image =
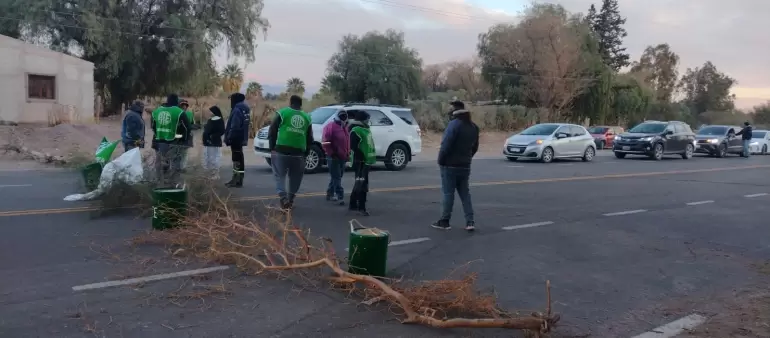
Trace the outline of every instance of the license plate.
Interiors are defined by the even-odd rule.
[[[522,152],[526,149],[524,148],[515,148],[511,150],[514,152],[520,153]]]
[[[630,146],[623,146],[622,149],[625,150],[630,150]]]

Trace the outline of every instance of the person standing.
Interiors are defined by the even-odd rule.
[[[268,136],[272,167],[276,183],[276,188],[282,208],[288,210],[292,209],[296,194],[300,187],[304,175],[305,161],[313,141],[312,126],[310,116],[302,110],[302,98],[293,94],[290,98],[290,106],[283,108],[278,111],[269,128]],[[286,185],[288,176],[288,192]]]
[[[370,168],[376,161],[375,144],[369,126],[370,115],[364,111],[356,111],[354,115],[355,119],[350,124],[350,148],[353,154],[352,164],[355,174],[354,185],[350,197],[349,211],[357,211],[364,216],[370,216],[366,206],[369,187],[369,172]]]
[[[228,187],[233,187],[238,188],[242,187],[245,173],[245,162],[243,148],[248,145],[248,138],[250,127],[250,107],[245,103],[246,96],[241,93],[235,93],[230,96],[231,104],[231,112],[226,125],[224,137],[225,143],[231,150],[231,157],[233,165],[233,175],[231,180],[225,184]]]
[[[340,110],[336,115],[331,123],[326,124],[323,129],[322,138],[322,146],[327,156],[327,163],[330,175],[330,181],[327,190],[326,199],[344,206],[344,189],[342,185],[342,178],[348,161],[350,156],[350,136],[346,125],[349,117],[345,110]]]
[[[156,171],[160,184],[164,185],[169,182],[173,184],[177,184],[178,176],[181,169],[182,149],[185,142],[185,136],[190,127],[190,123],[184,111],[179,106],[179,97],[175,94],[170,94],[167,98],[166,102],[152,112],[151,126],[155,135],[154,139],[156,148]]]
[[[202,165],[205,170],[210,172],[212,179],[219,179],[219,172],[222,154],[221,151],[223,144],[222,138],[225,131],[225,123],[223,119],[221,110],[216,106],[209,107],[209,118],[203,129],[202,138],[202,143],[204,147]]]
[[[179,103],[179,107],[183,110],[190,124],[190,127],[185,134],[183,139],[184,141],[183,147],[181,150],[182,154],[181,165],[181,169],[186,169],[188,162],[189,153],[194,144],[193,141],[193,130],[195,125],[193,112],[189,110],[189,103],[186,99],[181,99]]]
[[[742,156],[746,158],[750,158],[750,145],[752,138],[753,128],[750,123],[747,120],[744,124],[744,128],[735,135],[741,135],[742,139],[743,147],[743,152]]]
[[[475,231],[475,223],[469,187],[469,181],[472,159],[478,150],[479,144],[479,127],[472,122],[469,111],[465,110],[464,103],[459,101],[453,101],[451,111],[452,118],[447,127],[443,136],[438,157],[438,163],[440,167],[442,191],[443,195],[441,218],[432,224],[432,227],[440,229],[451,229],[450,223],[451,215],[454,204],[454,195],[456,191],[461,200],[466,222],[466,231]]]
[[[126,112],[122,122],[121,139],[126,152],[137,147],[144,148],[145,140],[145,123],[142,116],[144,109],[144,104],[140,101],[135,101]]]

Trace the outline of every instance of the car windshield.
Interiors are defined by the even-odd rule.
[[[666,129],[666,124],[660,123],[642,123],[629,130],[628,132],[633,133],[641,133],[648,134],[661,133]]]
[[[588,129],[588,132],[591,134],[605,134],[608,128],[606,127],[592,127]]]
[[[555,124],[539,124],[528,128],[522,131],[519,135],[550,135],[560,126]]]
[[[754,138],[761,139],[765,137],[766,133],[767,132],[762,131],[758,131],[756,132],[752,132],[752,138]]]
[[[719,136],[726,134],[728,127],[722,126],[706,126],[699,130],[697,134],[700,135],[721,135]]]
[[[337,113],[340,109],[336,108],[324,107],[320,107],[310,112],[310,115],[312,124],[322,124],[326,122],[333,114]]]

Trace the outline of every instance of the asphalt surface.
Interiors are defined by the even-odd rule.
[[[460,266],[479,273],[479,287],[496,292],[502,307],[527,312],[545,309],[544,281],[551,280],[554,309],[563,319],[554,336],[631,337],[694,312],[699,308],[675,306],[768,280],[752,266],[770,258],[767,206],[770,202],[770,156],[715,158],[696,157],[689,160],[673,157],[660,161],[633,158],[618,160],[605,151],[592,162],[560,161],[548,164],[482,158],[474,162],[472,194],[477,224],[476,233],[465,233],[460,202],[456,199],[453,230],[443,231],[428,227],[440,214],[439,172],[433,161],[415,162],[402,172],[376,171],[371,174],[370,216],[363,218],[323,199],[328,178],[324,173],[306,176],[294,213],[296,223],[332,240],[338,250],[345,250],[350,219],[391,231],[395,245],[389,249],[389,275],[420,279],[441,279]],[[213,272],[198,278],[176,278],[134,285],[73,292],[73,286],[202,268],[202,263],[169,260],[163,250],[130,248],[125,241],[151,228],[148,220],[129,215],[108,215],[88,209],[88,203],[62,201],[63,197],[80,189],[77,174],[64,171],[2,171],[0,181],[0,337],[422,337],[511,336],[510,332],[495,330],[435,330],[399,324],[387,310],[370,309],[332,290],[301,290],[287,281],[237,275],[235,269]],[[270,170],[259,163],[248,170],[245,187],[234,192],[246,206],[273,203],[274,190]],[[184,283],[185,290],[223,284],[228,293],[199,298],[179,291]],[[345,178],[346,189],[353,185],[350,173]]]

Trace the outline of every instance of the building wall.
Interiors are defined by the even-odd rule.
[[[78,58],[33,45],[0,34],[0,121],[22,123],[49,123],[53,117],[61,121],[68,120],[72,122],[85,122],[94,120],[94,95],[93,64]],[[28,78],[29,74],[55,76],[55,100],[32,99],[28,98]]]

